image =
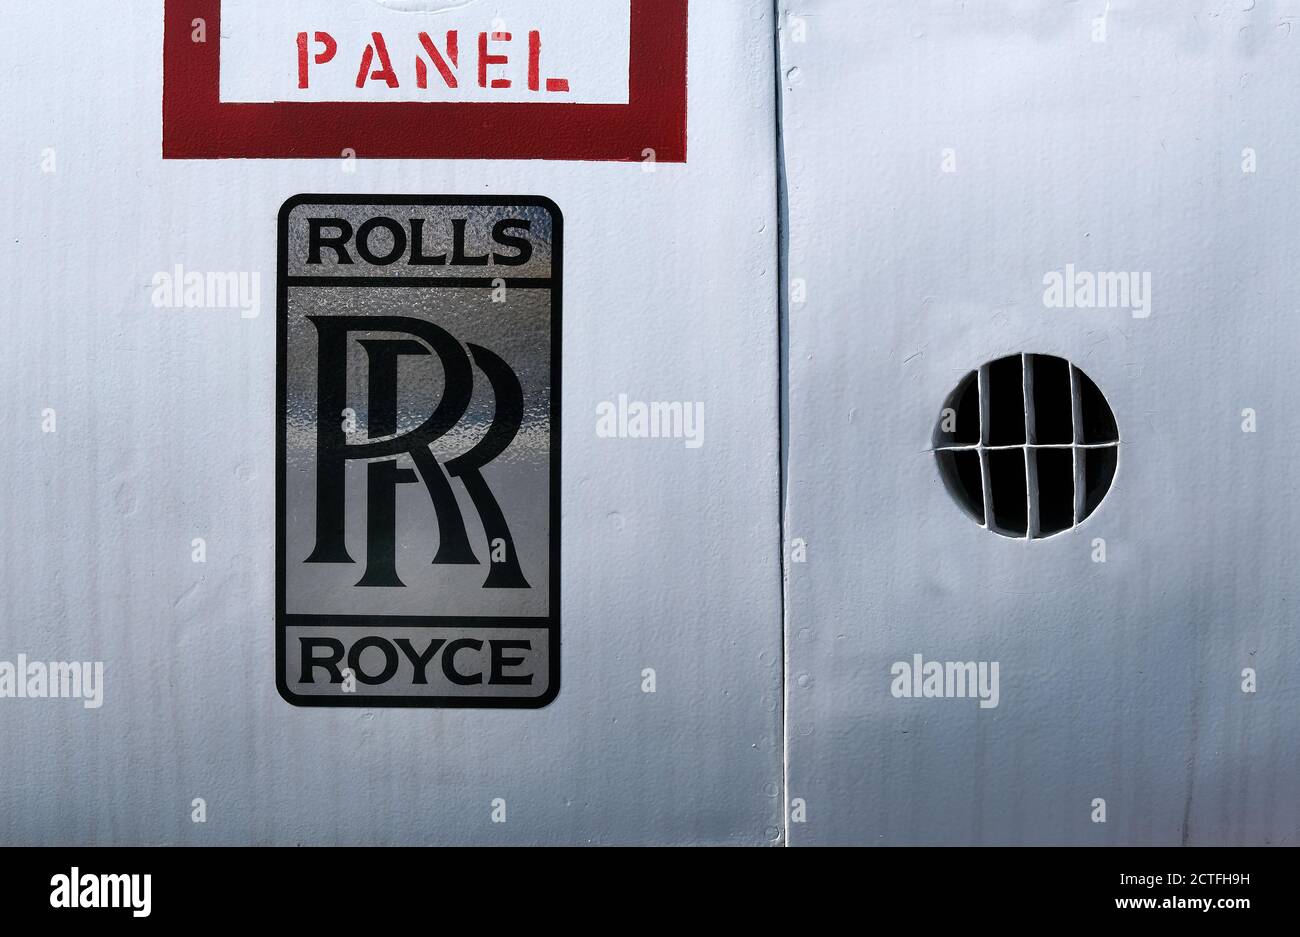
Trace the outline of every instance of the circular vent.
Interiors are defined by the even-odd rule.
[[[1043,538],[1075,527],[1095,511],[1110,488],[1117,467],[1119,435],[1113,412],[1097,387],[1083,371],[1061,357],[1036,354],[1019,354],[997,359],[968,374],[946,400],[934,436],[934,449],[943,482],[954,498],[979,524],[1000,535],[1017,538]]]

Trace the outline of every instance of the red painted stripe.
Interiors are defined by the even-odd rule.
[[[361,158],[524,159],[641,161],[645,150],[652,149],[658,162],[685,162],[687,149],[687,0],[631,0],[629,103],[625,105],[415,102],[220,103],[220,0],[165,0],[163,118],[163,158],[339,158],[349,147]],[[192,20],[205,19],[207,43],[191,42]]]

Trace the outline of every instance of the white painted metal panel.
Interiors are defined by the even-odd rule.
[[[70,700],[0,699],[0,841],[8,843],[768,843],[781,838],[781,626],[779,573],[773,17],[768,2],[694,4],[691,10],[690,161],[684,165],[516,162],[160,160],[161,3],[62,2],[9,10],[0,44],[6,71],[4,218],[3,464],[0,657],[105,661],[103,707],[91,711]],[[276,212],[298,192],[547,195],[565,217],[563,495],[563,688],[542,711],[296,710],[277,695],[273,670]],[[703,401],[707,419],[698,449],[679,439],[612,439],[596,436],[596,407],[625,393],[632,400]],[[178,264],[192,270],[260,272],[260,311],[154,308],[151,277]],[[207,823],[191,823],[192,799],[206,799]],[[192,563],[192,539],[206,539],[207,563]],[[506,800],[506,823],[491,823],[493,799]],[[57,411],[57,432],[42,433],[43,410]],[[642,693],[644,669],[654,668],[658,692]],[[53,151],[57,171],[41,172],[44,150]]]
[[[790,304],[787,538],[807,541],[807,562],[787,564],[789,797],[806,802],[806,822],[789,825],[791,843],[1057,843],[1236,844],[1295,843],[1300,825],[1300,708],[1295,600],[1299,507],[1292,493],[1300,433],[1292,391],[1300,299],[1292,272],[1300,146],[1287,106],[1300,86],[1292,12],[1285,4],[983,3],[811,1],[783,4],[783,108],[790,208],[789,277],[807,300]],[[972,523],[944,492],[929,446],[945,395],[979,364],[1021,350],[1067,357],[1088,371],[1114,408],[1122,440],[1119,473],[1102,507],[1077,529],[1035,543],[998,537]],[[891,696],[891,665],[920,653],[926,660],[1000,662],[1000,704],[982,709],[974,699],[908,699]],[[1151,273],[1149,317],[1124,309],[1045,308],[1044,276],[1070,262],[1079,270]],[[1258,672],[1258,693],[1242,692],[1244,668]],[[1257,433],[1242,432],[1244,409],[1257,412]],[[1106,823],[1093,822],[1095,797],[1106,800]],[[1095,538],[1106,540],[1107,562],[1093,562]]]

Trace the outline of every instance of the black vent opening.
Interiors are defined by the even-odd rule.
[[[1039,539],[1070,530],[1094,513],[1111,487],[1117,468],[1120,438],[1114,414],[1097,385],[1080,368],[1057,356],[1024,353],[994,360],[967,374],[945,401],[933,438],[940,475],[949,493],[968,515],[991,531],[1007,537]]]

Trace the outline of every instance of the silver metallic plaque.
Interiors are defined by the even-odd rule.
[[[553,202],[535,197],[302,195],[288,200],[280,211],[278,284],[277,683],[283,697],[295,705],[541,707],[554,700],[559,688],[559,471],[561,216]]]

